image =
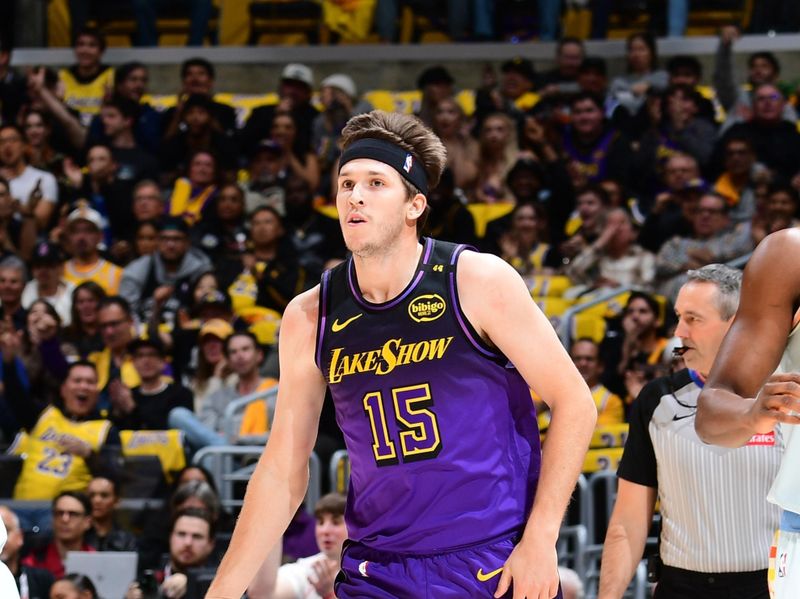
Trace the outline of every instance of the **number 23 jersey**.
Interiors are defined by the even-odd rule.
[[[352,258],[322,275],[316,361],[325,376],[333,398],[338,423],[343,432],[352,466],[346,518],[350,538],[376,549],[411,554],[436,553],[474,544],[522,530],[534,498],[541,458],[535,411],[527,384],[505,357],[481,339],[460,310],[455,271],[460,253],[469,248],[424,238],[419,265],[410,283],[396,298],[381,304],[370,303],[361,295]]]

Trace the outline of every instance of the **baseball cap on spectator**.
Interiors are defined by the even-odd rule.
[[[189,236],[189,224],[183,219],[176,216],[166,216],[161,220],[160,227],[160,231],[177,231]]]
[[[455,81],[447,69],[439,65],[426,68],[419,76],[417,80],[417,88],[421,90],[428,85],[435,84],[443,84],[452,85]]]
[[[303,83],[313,88],[313,73],[310,67],[304,64],[298,63],[290,63],[285,66],[282,72],[281,80],[296,81]]]
[[[204,323],[200,329],[198,339],[202,339],[205,335],[211,335],[216,337],[223,341],[229,337],[234,331],[232,326],[224,320],[216,318],[217,319],[211,319]]]
[[[249,157],[252,159],[259,154],[263,152],[279,155],[283,153],[283,150],[280,144],[270,139],[265,139],[258,142],[251,152]]]
[[[198,300],[197,305],[198,310],[205,307],[216,306],[224,307],[230,310],[231,306],[231,302],[229,296],[225,293],[217,289],[215,289],[207,292]]]
[[[157,337],[140,337],[131,341],[128,345],[128,350],[129,354],[134,354],[139,348],[148,347],[155,349],[161,357],[166,357],[166,349],[162,341]]]
[[[345,74],[341,74],[337,73],[329,76],[322,80],[320,87],[332,87],[341,90],[351,98],[355,99],[358,95],[356,86],[352,78]]]
[[[99,212],[91,208],[87,204],[83,203],[78,208],[74,210],[68,215],[67,220],[68,225],[78,221],[84,221],[93,224],[98,230],[102,230],[103,226],[103,222],[102,217]]]
[[[64,260],[64,257],[60,247],[55,243],[44,241],[37,244],[34,249],[30,262],[32,267],[43,266],[53,266],[61,264]]]
[[[530,60],[520,57],[516,57],[503,63],[501,67],[501,72],[505,73],[514,72],[521,75],[533,83],[536,78],[536,73],[533,64]]]

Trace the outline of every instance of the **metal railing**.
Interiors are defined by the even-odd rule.
[[[274,402],[271,401],[277,397],[278,389],[277,385],[265,391],[259,391],[242,397],[232,401],[226,406],[223,415],[223,433],[229,443],[235,443],[239,438],[239,427],[241,423],[238,417],[254,401],[263,400],[267,402],[267,408],[270,415],[270,422],[273,422],[271,417],[274,412]],[[248,441],[255,440],[248,438]],[[261,438],[257,439],[260,443]],[[263,440],[266,441],[266,435]]]
[[[568,348],[571,342],[575,319],[578,314],[610,300],[619,295],[637,289],[631,286],[620,286],[597,294],[587,301],[583,303],[568,308],[561,317],[558,329],[558,335],[563,345]]]

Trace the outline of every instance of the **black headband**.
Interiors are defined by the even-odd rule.
[[[393,168],[405,179],[419,190],[423,195],[427,195],[428,191],[427,175],[422,164],[416,160],[411,153],[390,142],[373,138],[363,138],[354,142],[346,148],[341,156],[339,166],[340,170],[349,161],[362,158],[375,160],[383,163]]]

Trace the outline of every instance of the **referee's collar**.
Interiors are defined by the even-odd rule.
[[[688,369],[689,376],[696,385],[702,389],[705,384],[705,380],[700,373],[692,369]]]

